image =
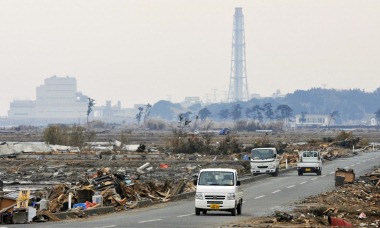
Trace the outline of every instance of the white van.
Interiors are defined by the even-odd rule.
[[[237,171],[234,169],[220,168],[209,168],[200,170],[197,180],[193,180],[197,187],[195,197],[195,214],[200,215],[201,210],[204,215],[209,211],[228,211],[234,216],[242,213],[243,197],[243,191],[240,186],[240,181],[238,180]]]

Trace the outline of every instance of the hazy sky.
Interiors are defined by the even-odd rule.
[[[321,87],[341,89],[358,88],[371,92],[380,86],[380,0],[248,0],[244,1],[222,0],[51,0],[0,0],[0,75],[1,83],[0,116],[6,116],[11,101],[15,99],[35,100],[36,87],[43,84],[45,79],[55,75],[59,77],[71,76],[77,79],[78,90],[95,99],[97,105],[104,105],[106,100],[111,100],[114,105],[120,99],[123,108],[132,107],[134,103],[152,104],[162,99],[180,102],[187,96],[198,96],[205,100],[207,96],[211,101],[224,99],[229,86],[233,16],[236,7],[242,7],[245,21],[247,80],[250,94],[257,93],[264,97],[270,95],[278,89],[285,94],[298,89]]]

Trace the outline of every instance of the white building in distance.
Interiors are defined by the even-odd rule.
[[[45,79],[44,84],[37,87],[36,90],[36,100],[16,100],[10,103],[10,109],[8,112],[8,117],[12,119],[43,119],[47,120],[62,119],[81,120],[86,119],[88,106],[88,97],[77,91],[77,82],[75,78],[69,77],[60,77],[55,76]]]
[[[330,126],[335,125],[335,121],[328,115],[316,115],[306,114],[303,119],[302,116],[303,115],[298,114],[296,115],[295,116],[295,122],[296,126]]]

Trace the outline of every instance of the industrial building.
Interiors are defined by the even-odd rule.
[[[36,90],[36,100],[15,100],[10,103],[10,108],[8,112],[8,118],[4,119],[2,122],[12,125],[18,125],[23,124],[27,125],[34,124],[43,125],[55,123],[80,124],[86,123],[87,119],[87,114],[89,102],[89,97],[77,91],[77,80],[73,77],[61,77],[53,76],[44,80],[44,84],[37,87]],[[92,111],[89,116],[91,121],[94,120],[99,120],[107,122],[117,122],[121,123],[134,122],[138,108],[145,105],[136,105],[132,108],[122,108],[119,100],[116,105],[112,105],[110,101],[106,101],[106,105],[100,105],[92,107]]]
[[[44,80],[44,84],[37,87],[36,90],[36,100],[16,100],[10,103],[10,109],[8,112],[8,118],[15,120],[22,120],[33,121],[44,120],[44,122],[53,122],[58,119],[62,122],[78,122],[86,120],[88,105],[88,97],[77,91],[77,82],[75,78],[71,77],[61,77],[53,76]]]

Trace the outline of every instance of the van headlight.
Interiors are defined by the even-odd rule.
[[[203,194],[201,193],[196,193],[195,195],[195,199],[203,200]]]
[[[275,165],[271,165],[267,167],[270,169],[274,169],[275,167]]]
[[[235,193],[228,193],[227,196],[227,200],[235,200]]]

